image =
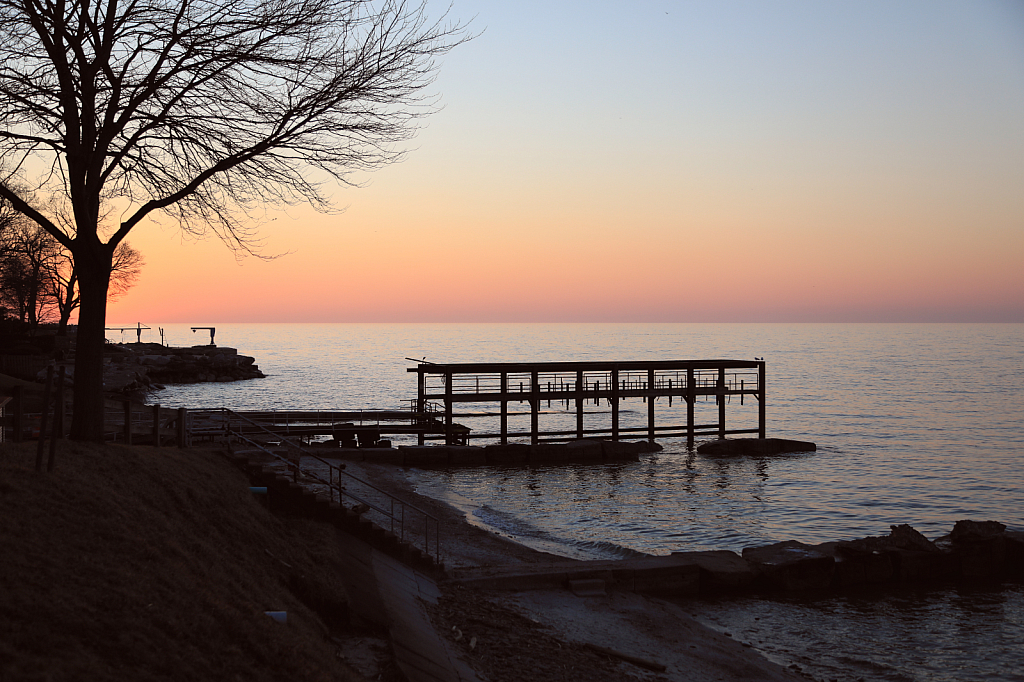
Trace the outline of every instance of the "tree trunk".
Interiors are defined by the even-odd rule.
[[[106,264],[104,269],[103,257],[81,258],[76,253],[76,262],[79,267],[79,286],[80,302],[76,349],[73,403],[74,407],[71,434],[71,439],[99,442],[104,442],[103,354],[105,343],[105,320],[110,268],[110,257],[106,255]]]
[[[67,329],[71,315],[76,306],[74,299],[74,295],[77,282],[77,274],[73,272],[64,291],[64,296],[57,296],[59,313],[59,322],[57,331],[57,335],[62,337],[67,335]]]

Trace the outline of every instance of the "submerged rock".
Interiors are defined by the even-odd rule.
[[[969,520],[961,520],[956,522],[952,531],[949,537],[954,543],[987,540],[995,537],[1001,534],[1006,530],[1006,526],[1000,522],[992,521],[984,521],[980,522]]]

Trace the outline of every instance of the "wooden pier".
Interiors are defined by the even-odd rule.
[[[353,411],[327,410],[308,411],[286,410],[252,411],[194,410],[189,412],[189,429],[193,435],[216,435],[230,431],[246,435],[272,433],[281,438],[295,438],[309,443],[315,436],[329,436],[342,447],[380,447],[382,438],[393,435],[445,434],[445,424],[438,414],[421,413],[411,410],[357,410]],[[469,431],[456,423],[453,427],[454,432]],[[384,440],[384,448],[390,444]]]
[[[765,364],[763,360],[748,361],[720,359],[620,362],[468,363],[448,364],[421,363],[406,371],[418,374],[418,412],[425,412],[431,404],[441,403],[445,429],[442,435],[419,433],[419,444],[423,445],[427,439],[444,439],[447,444],[457,444],[471,438],[499,438],[504,445],[511,436],[529,436],[531,443],[596,437],[627,438],[685,437],[691,445],[696,435],[716,434],[719,439],[732,434],[757,433],[759,438],[765,438]],[[500,428],[498,433],[467,433],[456,424],[456,404],[497,402],[500,406]],[[575,404],[576,424],[573,430],[542,430],[540,426],[541,401],[564,401],[566,405]],[[726,408],[731,396],[737,396],[742,404],[745,396],[758,401],[758,428],[730,429],[726,427]],[[629,398],[641,398],[647,405],[647,425],[639,428],[620,428],[620,402]],[[684,400],[686,404],[686,424],[657,425],[656,401],[660,398]],[[525,402],[530,404],[530,432],[510,433],[508,402]],[[603,401],[611,407],[611,424],[609,428],[587,428],[585,423],[586,405]],[[695,402],[713,396],[717,404],[717,422],[695,424]]]

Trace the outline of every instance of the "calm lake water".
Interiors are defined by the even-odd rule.
[[[948,533],[957,519],[996,520],[1024,530],[1024,325],[661,324],[469,325],[226,325],[216,325],[218,342],[254,356],[268,378],[247,382],[170,387],[153,398],[166,406],[301,409],[401,408],[416,394],[416,381],[408,357],[437,362],[766,358],[768,436],[816,441],[817,453],[761,459],[713,459],[689,452],[682,441],[663,441],[664,451],[630,464],[412,472],[420,490],[460,506],[473,521],[541,549],[569,556],[602,557],[699,549],[735,549],[790,539],[813,542],[886,534],[890,524],[908,523],[932,538]],[[816,676],[840,679],[951,680],[1019,679],[1024,652],[1024,600],[1017,586],[988,593],[946,590],[856,602],[845,598],[816,603],[755,600],[777,623],[758,635],[751,619],[752,602],[704,603],[697,615],[769,653],[799,664]],[[170,345],[192,345],[196,338],[185,325],[163,325]],[[756,425],[756,404],[736,405],[728,405],[729,420]],[[623,425],[645,424],[646,406],[625,402]],[[555,404],[542,417],[545,427],[573,418]],[[479,432],[493,431],[490,416],[459,420]],[[659,400],[659,416],[672,411]],[[587,419],[604,419],[599,409]]]

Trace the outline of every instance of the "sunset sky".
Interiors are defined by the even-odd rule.
[[[1017,0],[830,2],[639,1],[628,3],[455,0],[451,15],[471,20],[478,37],[445,57],[435,85],[443,108],[426,122],[405,162],[356,178],[366,186],[333,192],[340,212],[326,216],[300,206],[265,216],[263,252],[276,260],[236,259],[223,243],[183,239],[171,222],[141,224],[128,239],[147,259],[139,284],[108,310],[108,324],[172,322],[740,321],[1024,321],[1024,3]]]

